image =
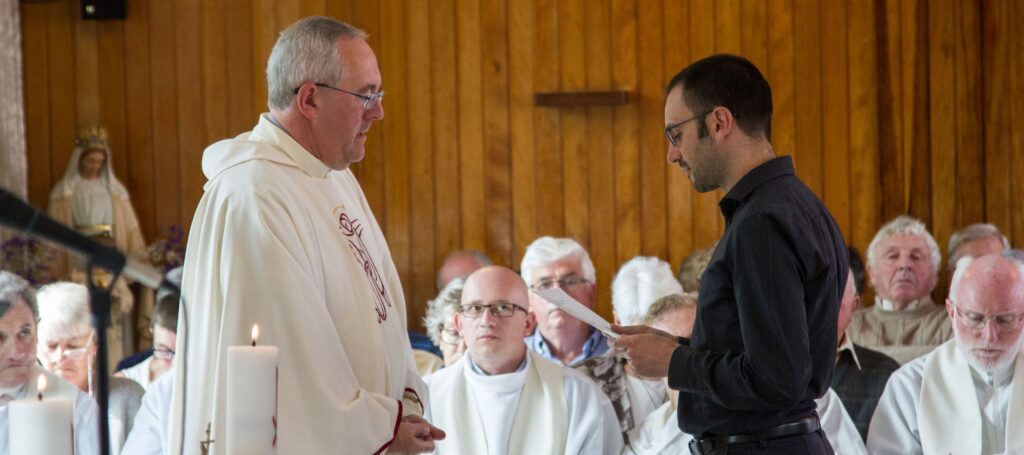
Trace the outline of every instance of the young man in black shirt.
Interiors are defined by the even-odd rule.
[[[614,343],[618,352],[630,359],[639,374],[649,377],[668,377],[669,387],[680,391],[678,411],[681,429],[695,437],[692,453],[724,453],[730,450],[750,450],[742,453],[831,454],[832,450],[818,422],[814,400],[829,388],[836,353],[838,308],[849,270],[845,241],[825,205],[795,175],[791,157],[776,157],[769,138],[772,109],[770,86],[755,66],[743,58],[730,55],[715,55],[691,64],[672,79],[667,88],[665,116],[669,163],[678,165],[692,181],[697,191],[706,192],[721,188],[726,194],[719,204],[727,225],[701,281],[697,318],[691,339],[679,338],[645,327],[616,327],[624,336]]]

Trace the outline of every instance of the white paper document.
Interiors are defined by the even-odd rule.
[[[530,290],[536,295],[551,303],[560,309],[600,331],[612,340],[619,338],[619,334],[612,332],[610,323],[597,314],[592,310],[577,301],[558,287],[554,287],[546,290]]]

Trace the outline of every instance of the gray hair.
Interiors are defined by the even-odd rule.
[[[268,86],[268,105],[269,109],[284,110],[290,105],[295,95],[294,90],[303,83],[310,82],[337,84],[342,78],[344,67],[336,41],[342,38],[356,38],[366,40],[368,36],[364,31],[345,23],[329,17],[315,16],[302,19],[293,24],[282,32],[271,52],[266,71]]]
[[[442,342],[441,335],[445,323],[451,321],[459,310],[461,303],[461,296],[466,280],[463,276],[454,279],[447,284],[434,299],[427,302],[427,308],[423,323],[426,328],[428,335],[435,345],[440,346]]]
[[[90,307],[90,299],[88,290],[84,285],[70,282],[57,282],[42,287],[37,294],[39,309],[39,316],[38,331],[40,343],[51,340],[86,335],[92,331]]]
[[[35,294],[34,290],[28,281],[16,274],[4,270],[0,270],[0,318],[2,318],[11,307],[19,303],[23,303],[28,305],[34,317],[38,318],[38,311]]]
[[[675,294],[663,297],[652,304],[642,319],[642,325],[651,326],[666,314],[679,308],[696,307],[698,303],[698,298],[696,294],[692,293],[686,293],[682,294]]]
[[[676,294],[683,294],[683,286],[675,279],[670,264],[655,257],[641,257],[633,258],[621,266],[612,283],[612,304],[617,318],[625,325],[634,325],[639,324],[650,306],[656,301],[666,296]]]
[[[901,215],[886,224],[878,231],[868,247],[867,255],[868,257],[868,267],[871,268],[879,258],[879,245],[886,240],[896,235],[914,235],[924,240],[931,252],[931,258],[933,273],[938,273],[941,262],[941,253],[937,243],[921,221],[908,215]]]
[[[953,233],[949,239],[948,250],[947,266],[950,270],[956,265],[958,258],[953,255],[961,245],[965,243],[989,237],[998,237],[1003,246],[1004,250],[1010,249],[1010,244],[1008,240],[995,225],[988,223],[975,223]]]
[[[596,283],[596,272],[592,261],[586,250],[575,240],[568,238],[556,238],[548,236],[544,236],[537,239],[527,247],[521,263],[520,270],[521,275],[528,286],[533,284],[533,270],[559,260],[572,256],[578,257],[580,261],[583,277],[591,283]]]
[[[678,279],[686,292],[699,292],[700,280],[704,272],[707,268],[714,252],[714,247],[699,249],[694,251],[681,262]]]

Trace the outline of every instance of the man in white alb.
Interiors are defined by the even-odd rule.
[[[928,354],[903,366],[891,376],[870,424],[867,445],[871,454],[1019,454],[1024,452],[1024,387],[1015,387],[1015,380],[1024,377],[1024,356],[1020,355],[1024,314],[1024,263],[998,255],[986,255],[977,259],[963,258],[957,264],[946,309],[952,322],[955,337]]]
[[[527,310],[529,299],[525,282],[512,270],[498,266],[490,266],[471,273],[462,292],[460,312],[455,315],[455,325],[469,349],[460,360],[428,377],[430,396],[428,418],[448,432],[448,437],[436,445],[438,454],[516,455],[521,454],[618,454],[622,447],[622,438],[615,413],[609,400],[591,380],[575,370],[558,365],[527,349],[524,339],[536,326],[535,315]]]
[[[266,443],[275,445],[278,454],[428,452],[443,434],[420,417],[427,390],[415,371],[407,331],[407,317],[402,288],[386,242],[349,165],[362,159],[371,122],[383,118],[381,79],[377,61],[364,32],[330,18],[312,17],[300,20],[282,32],[271,53],[267,69],[270,114],[263,114],[252,131],[212,145],[203,153],[203,171],[208,179],[191,227],[182,286],[188,324],[179,325],[176,374],[170,434],[174,435],[172,454],[182,442],[186,453],[197,453],[210,425],[210,454],[225,454],[226,396],[226,354],[228,346],[249,344],[251,326],[260,324],[259,344],[279,347],[277,415],[264,431]]]

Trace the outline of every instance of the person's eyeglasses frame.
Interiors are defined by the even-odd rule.
[[[584,277],[576,275],[568,275],[559,279],[543,280],[535,284],[529,286],[530,289],[535,290],[546,290],[554,288],[556,283],[560,289],[565,290],[574,288],[582,284],[590,284],[590,281]]]
[[[382,101],[383,96],[385,95],[385,91],[381,90],[375,93],[365,95],[341,89],[328,84],[316,82],[318,83],[313,83],[315,86],[329,89],[348,94],[364,100],[363,106],[365,110],[369,110],[375,101]],[[297,94],[301,88],[301,86],[294,88],[293,94]]]
[[[712,108],[685,120],[674,124],[671,124],[665,127],[664,132],[669,142],[672,147],[678,147],[676,140],[673,136],[673,131],[692,121],[703,118],[715,110],[715,108]]]
[[[175,351],[170,349],[154,348],[153,351],[153,357],[156,359],[165,361],[172,360],[175,356]]]
[[[87,354],[96,332],[92,332],[85,343],[81,347],[69,349],[64,347],[59,346],[53,350],[47,349],[42,356],[51,362],[58,362],[64,359],[75,360],[82,358]],[[74,338],[80,338],[80,336]]]
[[[1002,331],[1011,330],[1018,327],[1024,319],[1024,312],[1018,313],[1004,313],[991,315],[962,309],[951,300],[947,299],[954,309],[954,311],[963,326],[972,329],[979,330],[983,329],[987,326],[989,321],[992,321],[997,329]],[[981,320],[977,322],[971,319],[977,316],[982,316]],[[1006,318],[1001,321],[1000,318]]]
[[[452,328],[442,328],[440,332],[440,337],[442,342],[452,345],[458,345],[462,340],[462,336],[456,329]]]
[[[484,304],[469,304],[460,306],[459,313],[463,316],[470,319],[476,319],[482,317],[486,311],[490,311],[491,315],[496,318],[507,318],[513,316],[516,310],[521,310],[526,314],[530,313],[527,309],[519,305],[509,302],[500,302],[502,303]],[[508,306],[512,308],[506,312],[499,312],[498,307]],[[478,308],[479,313],[475,314],[474,308]]]

